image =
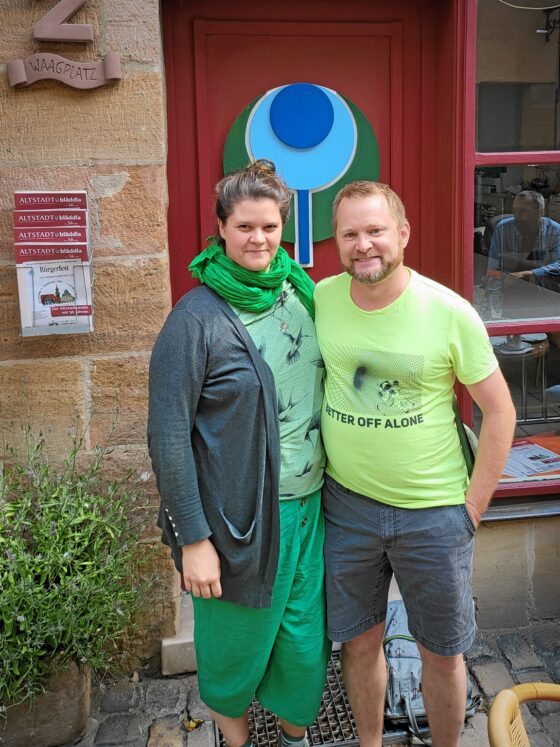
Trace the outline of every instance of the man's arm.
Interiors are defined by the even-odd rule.
[[[520,278],[533,276],[537,278],[542,277],[547,275],[560,276],[560,225],[555,223],[549,225],[548,234],[546,238],[547,254],[553,258],[550,263],[528,270],[512,273],[516,277]]]
[[[483,417],[474,469],[466,496],[467,509],[476,528],[487,508],[508,458],[512,442],[516,418],[516,413],[507,384],[500,370],[496,369],[490,376],[480,382],[467,386],[467,390],[480,409]]]

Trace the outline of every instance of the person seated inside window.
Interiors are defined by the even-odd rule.
[[[496,277],[504,273],[514,277],[533,281],[554,291],[560,291],[560,224],[544,215],[545,203],[543,195],[533,190],[524,190],[517,194],[513,202],[513,216],[506,217],[498,223],[494,231],[490,248],[487,275]]]

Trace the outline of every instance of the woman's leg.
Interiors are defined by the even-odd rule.
[[[287,736],[292,738],[291,741],[296,742],[300,741],[305,737],[306,731],[306,727],[299,726],[292,724],[288,722],[283,719],[279,719],[280,721],[281,727]]]
[[[250,742],[249,733],[248,714],[235,718],[224,716],[210,709],[212,716],[222,733],[227,746],[230,747],[243,747]]]
[[[283,572],[283,583],[289,589],[281,621],[268,666],[257,692],[257,697],[265,707],[272,711],[282,720],[285,733],[292,738],[301,739],[307,726],[314,721],[318,712],[324,687],[330,647],[326,634],[323,549],[324,533],[320,490],[308,497],[281,502],[281,543],[287,560]]]

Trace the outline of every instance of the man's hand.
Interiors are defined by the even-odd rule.
[[[476,529],[486,510],[508,458],[512,442],[516,419],[516,413],[507,384],[500,370],[496,369],[490,376],[478,383],[466,387],[472,397],[482,412],[482,423],[473,473],[466,495],[466,507]]]
[[[466,509],[476,531],[480,523],[482,516],[481,512],[478,507],[474,502],[470,501],[466,501]]]
[[[521,271],[510,273],[512,277],[517,278],[532,280],[535,276],[532,270],[525,270]]]
[[[221,597],[222,593],[220,581],[220,562],[219,557],[213,545],[209,539],[205,539],[198,542],[182,546],[182,553],[183,577],[186,590],[191,592],[194,597],[202,597],[206,599],[214,597]]]

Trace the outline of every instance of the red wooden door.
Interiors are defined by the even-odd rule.
[[[380,180],[390,183],[403,197],[413,230],[405,261],[421,271],[432,262],[420,248],[434,246],[434,81],[435,53],[431,43],[435,27],[430,2],[395,1],[390,3],[349,0],[342,2],[287,0],[273,4],[204,0],[164,0],[163,11],[168,106],[171,281],[175,300],[193,284],[186,268],[214,228],[212,205],[214,184],[222,175],[223,149],[229,129],[244,107],[258,96],[275,87],[298,82],[315,83],[335,90],[348,98],[364,113],[376,134],[380,156]],[[309,271],[314,280],[340,271],[333,238],[315,244],[315,266]]]

